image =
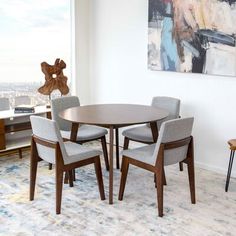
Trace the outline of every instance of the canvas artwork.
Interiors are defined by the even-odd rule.
[[[181,72],[199,73],[215,75],[236,76],[236,0],[149,0],[149,15],[148,24],[149,28],[148,49],[148,65],[149,69],[154,70],[172,71]]]

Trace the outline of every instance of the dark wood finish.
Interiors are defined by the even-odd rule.
[[[51,112],[46,112],[46,116],[48,119],[52,119],[52,117]]]
[[[115,138],[116,142],[116,168],[119,169],[120,168],[119,165],[120,167],[119,162],[119,130],[120,129],[116,128],[115,131],[116,140]]]
[[[157,122],[151,122],[150,125],[152,133],[154,143],[157,142],[158,136],[158,131]]]
[[[49,170],[52,170],[52,165],[53,164],[49,163]]]
[[[4,150],[6,147],[5,134],[5,130],[4,126],[5,128],[5,123],[3,119],[0,119],[0,150]]]
[[[161,218],[163,215],[163,192],[164,178],[165,180],[164,173],[164,151],[170,149],[177,148],[183,146],[188,145],[188,149],[186,157],[183,162],[187,164],[188,168],[189,183],[191,200],[192,204],[196,203],[195,192],[195,188],[194,165],[194,157],[193,137],[188,138],[168,143],[161,143],[157,157],[155,166],[136,160],[126,156],[123,156],[122,161],[122,171],[120,183],[119,197],[118,198],[119,200],[123,200],[123,198],[126,182],[128,171],[129,163],[136,166],[147,170],[153,172],[156,178],[157,192],[158,214]]]
[[[180,171],[183,171],[183,163],[181,162],[180,161],[179,166]]]
[[[113,132],[114,128],[112,125],[109,130],[110,141],[109,150],[109,159],[110,157],[109,161],[110,165],[109,172],[109,204],[113,204],[113,146],[114,140],[113,142],[114,137],[114,133]]]
[[[76,142],[77,138],[77,136],[79,125],[78,123],[72,123],[71,133],[70,136],[71,134],[70,139],[71,141]]]
[[[22,131],[31,129],[31,125],[30,122],[25,122],[23,123],[19,123],[8,125],[5,126],[5,133],[9,133],[14,132]]]
[[[109,166],[108,155],[106,143],[106,138],[104,135],[101,139],[102,146],[104,158],[106,169],[107,170],[109,170]]]
[[[123,149],[126,150],[128,149],[129,144],[129,140],[126,136],[124,139],[124,144]]]
[[[114,128],[118,127],[122,127],[133,124],[139,124],[148,123],[163,119],[168,116],[168,112],[162,109],[154,108],[150,106],[141,105],[125,104],[102,104],[98,105],[92,105],[69,108],[59,113],[59,116],[64,119],[70,121],[74,123],[87,124],[91,124],[106,127],[114,126]]]
[[[26,149],[30,148],[30,145],[27,145],[23,147],[19,148],[14,148],[10,150],[5,150],[6,148],[6,141],[5,136],[7,133],[16,132],[27,130],[29,130],[31,129],[31,125],[30,121],[21,123],[18,123],[5,125],[5,119],[9,119],[9,117],[7,118],[8,117],[0,119],[0,147],[1,153],[0,151],[0,156],[5,155],[5,153],[11,154],[9,153],[14,153],[18,152],[20,160],[24,156],[22,155],[22,151]],[[48,111],[44,113],[46,113],[46,117],[49,118],[51,118],[51,113],[52,112]],[[17,114],[15,118],[22,117],[25,115],[23,113],[22,116],[20,116],[20,114]],[[33,114],[35,113],[31,113],[26,115],[25,116],[26,116],[29,115],[28,116]],[[36,114],[40,114],[42,113],[39,113],[36,110]],[[49,167],[50,169],[50,166]]]
[[[22,149],[18,149],[19,157],[21,160],[23,158],[22,153]]]
[[[77,134],[77,129],[75,124],[86,124],[97,125],[103,127],[109,128],[110,132],[109,155],[109,203],[112,204],[113,202],[113,146],[114,138],[113,129],[116,129],[130,125],[136,124],[140,124],[154,122],[163,119],[168,116],[168,112],[162,109],[154,108],[150,106],[127,104],[101,104],[97,105],[81,106],[67,109],[59,113],[60,117],[73,123],[72,128],[71,140],[73,141]]]
[[[104,135],[102,138],[101,136],[101,140],[103,151],[104,157],[106,168],[108,171],[109,169],[108,154],[107,155],[106,139]],[[77,136],[79,127],[79,123],[72,123],[71,133],[70,140],[74,142],[78,141],[77,140]],[[96,139],[89,139],[91,140],[82,141],[81,144],[87,142],[93,141],[94,140],[98,140]]]
[[[105,195],[103,182],[101,166],[100,161],[100,157],[98,156],[91,157],[84,160],[77,161],[77,162],[65,165],[63,159],[59,143],[57,142],[53,142],[37,137],[33,135],[31,145],[31,153],[30,176],[30,200],[34,199],[35,186],[37,169],[37,163],[41,160],[38,155],[36,144],[39,144],[51,148],[55,149],[55,155],[56,189],[56,214],[61,214],[61,202],[62,196],[63,180],[63,176],[66,171],[69,175],[70,186],[73,187],[73,182],[72,171],[76,168],[91,164],[94,164],[98,183],[101,200],[105,200]]]
[[[31,144],[31,150],[30,167],[30,195],[29,197],[30,201],[34,200],[35,186],[37,170],[37,167],[39,159],[37,150],[36,145],[36,144],[33,138],[32,137]]]
[[[94,163],[96,175],[99,188],[100,196],[101,196],[101,200],[105,200],[105,195],[103,181],[102,176],[102,172],[101,167],[100,158],[96,158],[95,163]]]

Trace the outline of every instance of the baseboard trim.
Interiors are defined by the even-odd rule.
[[[225,175],[226,178],[227,173],[227,169],[223,168],[218,168],[220,167],[210,165],[200,162],[195,161],[195,166],[200,168],[215,172],[220,174]],[[236,171],[233,171],[234,165],[232,168],[231,177],[236,177]]]

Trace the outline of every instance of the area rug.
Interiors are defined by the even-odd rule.
[[[17,155],[4,156],[0,158],[0,235],[16,235],[20,236],[27,235],[59,235],[114,235],[185,235],[208,236],[235,235],[236,229],[236,180],[232,178],[228,193],[224,193],[225,176],[212,172],[196,168],[196,180],[197,204],[191,205],[186,166],[183,172],[178,171],[178,165],[166,168],[167,185],[164,189],[164,218],[158,217],[156,198],[156,191],[151,173],[132,167],[130,169],[123,201],[118,201],[118,194],[120,175],[120,170],[114,170],[114,205],[108,205],[108,174],[102,161],[102,166],[106,196],[106,201],[101,201],[100,199],[93,165],[76,170],[77,181],[72,189],[67,185],[63,186],[62,208],[61,215],[55,215],[55,176],[54,170],[49,170],[46,162],[40,162],[37,176],[35,200],[29,202],[29,152],[25,151],[21,160]],[[100,149],[99,143],[93,142],[90,146]]]

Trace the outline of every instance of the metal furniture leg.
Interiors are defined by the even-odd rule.
[[[228,188],[230,180],[231,172],[234,158],[235,150],[231,150],[230,154],[230,158],[228,168],[226,183],[225,188],[225,192],[229,191],[228,190]]]

